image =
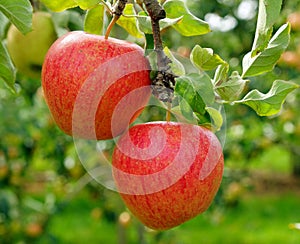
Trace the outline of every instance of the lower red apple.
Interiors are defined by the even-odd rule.
[[[223,156],[222,147],[218,139],[213,132],[200,126],[175,122],[151,122],[149,123],[136,125],[130,128],[128,132],[122,135],[118,142],[114,151],[112,160],[113,170],[113,176],[118,190],[128,209],[144,224],[152,229],[161,230],[169,229],[179,225],[198,215],[208,209],[214,198],[218,190],[221,183],[224,163]]]
[[[150,86],[151,82],[149,75],[149,63],[142,48],[136,44],[125,41],[112,38],[105,39],[103,36],[94,35],[79,31],[73,31],[61,37],[52,45],[47,54],[43,65],[42,74],[42,85],[46,101],[53,117],[58,126],[67,134],[80,138],[101,140],[106,139],[110,139],[122,133],[128,126],[140,113],[149,100],[151,92]],[[124,105],[116,111],[116,107],[122,99]],[[112,114],[117,118],[112,125]]]

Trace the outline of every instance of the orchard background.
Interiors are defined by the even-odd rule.
[[[110,12],[103,9],[110,9],[114,3],[107,1],[54,1],[0,0],[0,7],[0,116],[0,243],[191,243],[196,241],[200,243],[298,243],[300,239],[299,225],[300,219],[300,139],[299,97],[300,43],[300,0],[290,0],[280,1],[232,0],[186,0],[184,9],[177,7],[184,3],[180,1],[167,1],[167,18],[162,25],[161,36],[166,53],[173,51],[172,60],[175,64],[174,72],[181,75],[183,66],[187,71],[199,68],[200,73],[214,80],[216,67],[229,67],[228,76],[233,83],[222,86],[233,92],[228,96],[228,91],[218,94],[227,102],[222,103],[225,112],[226,138],[224,146],[225,168],[221,187],[211,207],[205,213],[186,223],[169,231],[157,232],[144,227],[130,214],[116,193],[99,184],[86,170],[78,157],[73,138],[62,133],[54,122],[45,103],[41,88],[39,55],[45,48],[45,42],[55,39],[69,31],[80,30],[103,35],[111,19]],[[137,43],[149,49],[153,46],[151,29],[145,18],[138,17],[129,6],[111,31],[110,36]],[[31,33],[32,10],[50,13],[54,26],[33,32],[33,37],[24,43],[20,40],[15,43],[12,49],[28,50],[18,60],[12,61],[8,33],[12,22],[24,33]],[[149,105],[136,122],[141,122],[165,119],[165,111]],[[262,94],[256,102],[258,109],[254,109],[241,98],[257,88]],[[260,60],[253,66],[243,65],[243,59],[252,49]],[[274,7],[262,17],[259,13],[259,3],[266,3]],[[43,40],[36,54],[30,47],[30,43],[39,39]],[[256,115],[267,106],[274,109],[275,113]],[[216,56],[209,53],[202,59],[196,58],[206,53],[200,48],[211,48]],[[273,89],[276,80],[283,81],[284,90]],[[219,125],[219,115],[211,114],[215,128]],[[29,68],[29,72],[16,69],[17,63]],[[179,86],[175,89],[180,95],[188,97]],[[271,38],[281,27],[281,31],[273,43]],[[257,22],[261,23],[260,35],[257,34]],[[190,114],[181,106],[182,114]],[[182,62],[180,66],[175,60],[175,56]],[[191,53],[194,59],[188,61]],[[216,128],[224,132],[224,128]]]

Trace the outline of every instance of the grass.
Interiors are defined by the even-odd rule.
[[[145,243],[154,244],[167,244],[214,243],[239,243],[243,244],[272,243],[300,243],[300,231],[291,230],[288,225],[292,223],[300,222],[300,197],[291,193],[282,195],[245,195],[241,200],[239,205],[233,208],[215,208],[172,230],[161,233],[144,231],[144,235]],[[55,237],[55,243],[70,243],[74,244],[87,243],[105,243],[109,244],[120,243],[140,243],[137,230],[138,226],[137,221],[132,221],[129,227],[124,228],[126,237],[122,237],[123,242],[120,242],[120,233],[116,224],[112,222],[108,222],[104,218],[96,219],[92,217],[91,212],[97,206],[97,202],[89,200],[87,197],[79,197],[68,204],[61,213],[57,214],[52,220],[48,229],[48,235],[44,236],[40,243],[51,243],[49,236]]]
[[[178,239],[183,243],[189,243],[193,240],[197,240],[198,243],[300,243],[300,232],[290,229],[289,224],[300,221],[300,208],[299,210],[300,201],[299,197],[292,194],[287,194],[283,196],[279,195],[267,196],[245,196],[238,207],[224,210],[222,213],[214,213],[219,215],[217,223],[214,222],[209,218],[204,215],[197,218],[181,226],[178,230]]]

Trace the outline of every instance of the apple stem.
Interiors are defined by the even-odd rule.
[[[123,9],[124,10],[127,3],[127,0],[120,0],[115,4],[113,12],[114,17],[113,18],[109,24],[106,31],[105,35],[105,39],[109,39],[108,38],[112,29],[114,25],[118,20],[123,13]]]
[[[151,19],[152,28],[154,44],[154,50],[157,55],[157,65],[158,69],[156,78],[152,82],[152,88],[154,96],[158,97],[159,100],[166,102],[172,102],[174,88],[175,84],[175,80],[176,76],[172,72],[170,66],[171,61],[166,55],[163,50],[163,44],[161,38],[160,28],[159,21],[166,17],[166,13],[162,6],[161,6],[157,0],[144,0],[145,5],[148,13]]]
[[[120,16],[115,15],[111,21],[110,22],[105,33],[105,39],[109,39],[108,38],[113,27],[115,23],[116,23]]]
[[[167,104],[166,120],[168,122],[172,121],[171,120],[171,107],[172,105],[169,101]]]

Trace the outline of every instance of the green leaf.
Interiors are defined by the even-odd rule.
[[[0,42],[0,80],[3,80],[14,92],[14,84],[16,76],[16,71],[6,48],[2,42]]]
[[[70,8],[73,8],[78,6],[78,3],[74,0],[40,0],[44,5],[52,11],[56,12],[60,12]]]
[[[217,86],[223,83],[224,82],[228,79],[229,65],[229,64],[225,62],[225,63],[222,64],[217,67],[214,77],[213,84],[214,82],[215,86]]]
[[[1,0],[0,5],[0,12],[2,12],[18,29],[21,33],[25,34],[31,31],[32,27],[32,12],[33,10],[29,0]]]
[[[210,30],[208,23],[198,18],[191,13],[186,6],[184,1],[180,0],[169,0],[164,3],[163,7],[165,10],[168,18],[174,19],[179,18],[183,18],[174,25],[172,25],[173,28],[178,31],[181,35],[186,36],[193,36],[202,35],[207,33],[211,31]]]
[[[0,40],[4,39],[6,34],[5,35],[7,27],[9,23],[9,21],[5,15],[1,12],[0,13],[0,24],[1,22],[0,29]]]
[[[243,77],[252,76],[258,75],[272,70],[279,59],[281,55],[287,47],[289,43],[290,37],[290,24],[285,24],[279,28],[279,29],[274,35],[268,44],[266,49],[256,55],[252,58],[252,52],[247,53],[244,57],[242,67],[243,65]]]
[[[259,52],[263,51],[266,47],[270,39],[272,32],[274,23],[277,21],[280,15],[281,6],[282,4],[282,0],[259,0],[259,9],[258,14],[256,31],[255,38],[252,49],[255,56],[258,52]]]
[[[199,69],[200,71],[211,70],[217,67],[217,66],[225,63],[226,62],[222,59],[216,54],[214,54],[212,49],[210,48],[203,48],[198,45],[196,45],[193,49],[190,56],[191,61],[195,67]]]
[[[86,10],[90,9],[94,7],[98,4],[101,3],[101,0],[74,0],[78,5],[81,9]]]
[[[300,87],[297,84],[280,80],[275,80],[271,88],[268,93],[264,94],[257,90],[253,90],[248,93],[242,100],[235,102],[236,103],[244,104],[249,106],[256,111],[259,116],[269,116],[277,114],[281,109],[282,105],[284,102],[288,94],[294,90]]]
[[[136,17],[127,17],[131,15],[135,15],[135,12],[133,4],[126,4],[125,8],[123,12],[124,16],[122,14],[117,22],[117,24],[123,28],[131,35],[138,38],[142,38],[143,36],[141,32],[138,27],[138,23],[137,22]],[[127,16],[125,15],[129,15]]]
[[[176,83],[175,90],[176,94],[180,96],[179,98],[181,111],[184,117],[189,120],[193,120],[195,117],[193,112],[198,113],[202,115],[206,112],[205,109],[205,104],[203,100],[200,95],[196,92],[194,87],[193,86],[192,82],[189,77],[181,77],[176,79]]]
[[[216,91],[220,96],[223,100],[228,101],[233,101],[237,100],[243,91],[248,80],[243,80],[237,71],[234,71],[228,79],[222,82],[217,83],[215,86]]]
[[[207,76],[194,73],[176,78],[175,93],[179,95],[183,112],[188,118],[192,118],[192,112],[202,115],[206,113],[205,107],[214,103],[215,97],[211,80]]]
[[[210,125],[213,127],[214,131],[217,131],[222,127],[223,123],[223,118],[220,112],[216,109],[212,107],[207,107],[205,108],[208,113],[210,117]]]
[[[152,31],[151,20],[147,13],[143,11],[140,11],[138,14],[137,21],[138,19],[138,24],[139,28],[143,33],[148,34],[152,34]]]
[[[164,52],[166,55],[171,61],[170,66],[173,73],[177,76],[183,76],[185,73],[185,69],[182,63],[178,60],[177,60],[170,50],[169,51],[168,47],[165,47],[164,50]]]
[[[151,21],[150,17],[148,16],[146,12],[142,11],[138,13],[138,16],[140,17],[137,18],[139,26],[139,29],[143,32],[147,34],[152,34],[152,30]],[[179,22],[182,18],[183,17],[178,17],[180,18],[175,18],[173,19],[169,18],[165,18],[159,21],[160,25],[160,29],[162,32],[162,30],[171,26]]]
[[[103,5],[99,5],[87,11],[84,22],[84,30],[89,33],[94,34],[103,34],[104,18],[104,13],[105,9]]]

